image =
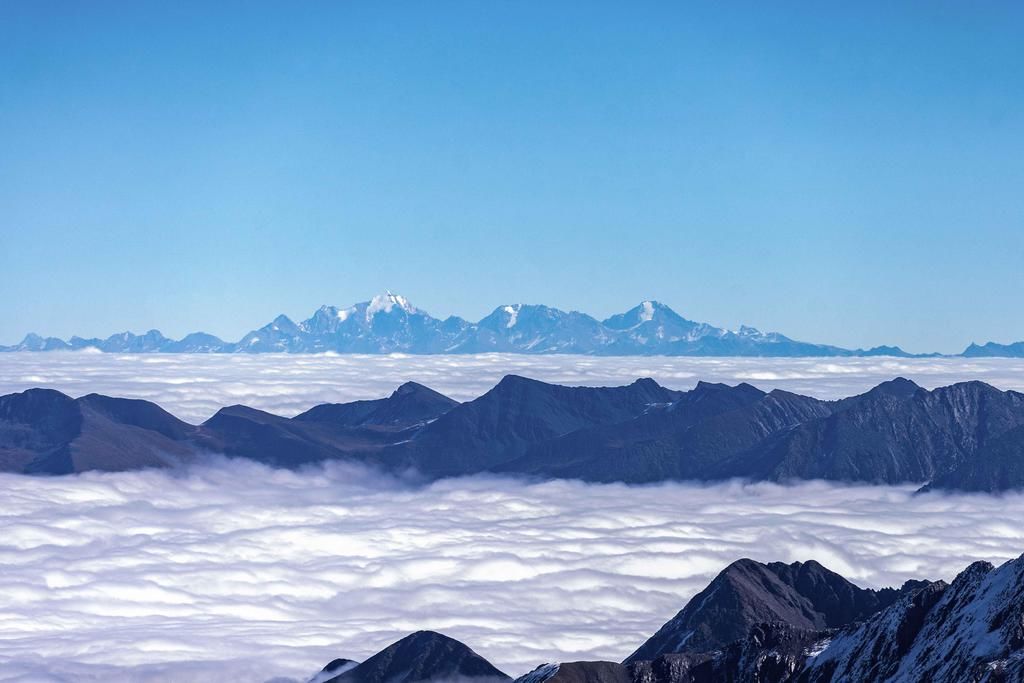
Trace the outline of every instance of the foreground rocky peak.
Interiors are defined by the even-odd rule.
[[[1024,560],[1024,555],[995,569],[989,562],[975,562],[948,584],[936,582],[904,598],[862,624],[844,629],[829,640],[826,647],[811,660],[799,680],[806,683],[830,683],[853,680],[869,683],[886,681],[929,682],[997,682],[1024,681]]]
[[[731,564],[650,639],[626,659],[626,663],[642,660],[652,660],[664,654],[697,653],[715,650],[743,637],[757,624],[781,622],[799,629],[816,630],[839,627],[865,618],[890,604],[900,595],[900,591],[888,589],[878,591],[860,588],[814,561],[764,564],[748,559],[741,559]]]
[[[986,562],[974,562],[951,582],[908,581],[900,590],[863,591],[815,562],[762,564],[743,559],[729,566],[668,625],[676,629],[670,635],[661,631],[624,663],[602,662],[547,663],[518,679],[516,683],[1018,683],[1024,680],[1024,559],[1024,555],[997,568]],[[716,642],[709,636],[730,631],[741,635],[728,642]],[[701,639],[712,648],[690,647]]]
[[[419,631],[403,638],[387,647],[360,664],[345,670],[336,676],[326,679],[325,683],[416,683],[420,681],[474,681],[480,683],[502,683],[510,678],[464,644],[445,635],[432,631]]]

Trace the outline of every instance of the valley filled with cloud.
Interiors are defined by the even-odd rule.
[[[1024,546],[1024,497],[913,495],[911,488],[755,484],[627,486],[567,482],[531,483],[488,477],[453,479],[420,488],[341,464],[300,472],[274,470],[243,461],[220,461],[181,470],[39,478],[1,475],[0,606],[0,681],[266,681],[280,676],[303,680],[334,657],[363,658],[409,632],[430,627],[462,640],[505,671],[517,675],[544,661],[625,657],[731,561],[741,557],[789,562],[814,558],[865,587],[895,586],[912,577],[949,579],[975,558],[1000,562],[1019,554]]]
[[[914,495],[915,487],[850,487],[814,482],[793,485],[725,483],[713,485],[667,484],[643,487],[472,477],[420,485],[339,463],[296,472],[218,458],[183,469],[54,477],[0,476],[0,681],[239,681],[304,680],[334,657],[361,659],[413,630],[430,628],[458,638],[512,676],[545,661],[624,658],[730,562],[743,556],[763,561],[816,560],[865,587],[898,585],[908,578],[950,579],[973,560],[1005,561],[1024,552],[1024,495]],[[930,387],[975,377],[1011,389],[1023,374],[1020,361],[852,359],[782,360],[489,356],[433,357],[127,356],[61,353],[9,355],[0,370],[0,392],[45,385],[76,395],[92,392],[151,399],[185,419],[201,421],[222,405],[240,402],[289,415],[316,403],[383,396],[404,380],[415,379],[462,400],[475,397],[508,371],[563,383],[621,384],[646,375],[675,388],[688,388],[699,379],[776,386],[830,398],[858,392],[899,374]]]

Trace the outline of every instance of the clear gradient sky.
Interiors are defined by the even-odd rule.
[[[438,317],[454,313],[475,320],[504,302],[543,303],[605,317],[649,297],[663,301],[687,317],[729,327],[745,323],[805,340],[866,347],[889,342],[914,351],[958,351],[971,341],[1024,339],[1024,3],[502,2],[64,2],[5,0],[0,12],[0,343],[15,343],[26,333],[93,336],[156,327],[172,337],[200,329],[233,340],[282,312],[302,319],[323,303],[349,305],[390,287]]]

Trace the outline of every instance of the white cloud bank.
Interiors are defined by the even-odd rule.
[[[458,400],[472,399],[489,389],[505,374],[515,373],[547,381],[569,384],[613,385],[648,376],[671,388],[690,389],[700,380],[734,383],[747,381],[763,389],[781,388],[827,399],[849,396],[896,376],[905,376],[929,388],[966,380],[981,379],[1001,388],[1024,390],[1024,359],[962,359],[830,358],[796,359],[645,357],[535,356],[504,354],[416,356],[396,355],[284,355],[153,354],[131,355],[80,352],[0,353],[0,395],[42,385],[77,396],[92,392],[152,400],[183,419],[201,422],[225,405],[240,403],[290,416],[317,404],[380,397],[407,380],[419,381]]]
[[[740,557],[790,561],[814,558],[864,585],[887,586],[911,577],[950,578],[975,558],[1000,562],[1024,552],[1024,497],[919,496],[900,488],[845,488],[813,483],[783,489],[772,484],[696,486],[674,484],[645,488],[563,482],[532,484],[486,477],[448,481],[417,489],[339,465],[301,473],[270,470],[247,462],[224,462],[185,470],[40,478],[0,475],[0,682],[264,682],[279,677],[301,680],[335,657],[363,658],[412,630],[431,627],[459,638],[513,676],[547,660],[625,657],[728,563]],[[321,356],[121,355],[88,353],[0,354],[0,394],[45,385],[76,396],[92,392],[154,400],[183,419],[201,421],[226,404],[240,403],[291,415],[316,403],[384,396],[405,380],[417,380],[461,400],[474,398],[510,372],[566,384],[622,384],[647,375],[672,388],[691,388],[698,380],[752,383],[831,398],[853,394],[900,374],[929,387],[978,378],[1004,388],[1024,389],[1024,360],[598,358],[574,356]]]
[[[694,486],[674,484],[638,488],[570,482],[532,483],[485,477],[444,481],[419,489],[339,464],[296,474],[239,461],[222,461],[179,471],[151,471],[52,478],[0,476],[0,681],[91,682],[152,681],[171,682],[303,680],[335,657],[363,658],[411,631],[430,627],[460,639],[513,676],[543,661],[625,657],[729,562],[745,556],[765,561],[816,559],[865,586],[897,585],[909,577],[950,578],[975,558],[1001,562],[1024,552],[1024,496],[912,495],[909,488],[833,486],[820,483]]]

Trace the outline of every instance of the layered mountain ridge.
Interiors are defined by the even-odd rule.
[[[986,562],[974,562],[952,581],[907,580],[901,588],[863,589],[816,562],[766,563],[743,558],[728,566],[654,635],[622,663],[611,661],[551,662],[519,677],[514,683],[1011,683],[1024,680],[1024,555],[997,568]],[[418,683],[428,681],[491,683],[509,680],[502,672],[460,642],[434,632],[423,631],[407,636],[358,665],[337,659],[311,680],[320,683]]]
[[[90,395],[75,399],[49,389],[36,389],[0,397],[0,471],[40,474],[164,467],[214,454],[250,459],[276,467],[292,468],[333,460],[359,463],[393,473],[415,473],[427,479],[488,473],[638,484],[668,481],[719,481],[733,478],[782,482],[811,479],[870,484],[914,484],[929,489],[996,492],[1024,488],[1024,395],[974,381],[928,390],[900,377],[856,396],[830,402],[779,390],[765,392],[746,383],[733,386],[700,382],[690,391],[670,390],[647,378],[619,387],[565,387],[509,374],[482,396],[462,404],[422,385],[409,381],[386,398],[316,406],[291,419],[240,405],[225,407],[199,426],[185,423],[150,402]]]
[[[300,323],[284,315],[230,343],[208,333],[195,332],[179,340],[169,339],[155,329],[140,335],[124,332],[103,339],[74,336],[67,340],[30,334],[16,345],[0,346],[0,351],[94,350],[122,353],[361,353],[460,354],[498,352],[538,354],[809,357],[820,356],[912,356],[897,347],[887,346],[864,350],[798,341],[776,332],[765,333],[747,325],[733,331],[684,318],[664,304],[648,299],[626,312],[601,320],[577,311],[564,311],[544,305],[522,304],[502,305],[476,323],[454,316],[441,320],[412,305],[405,297],[389,292],[349,307],[323,306]]]

